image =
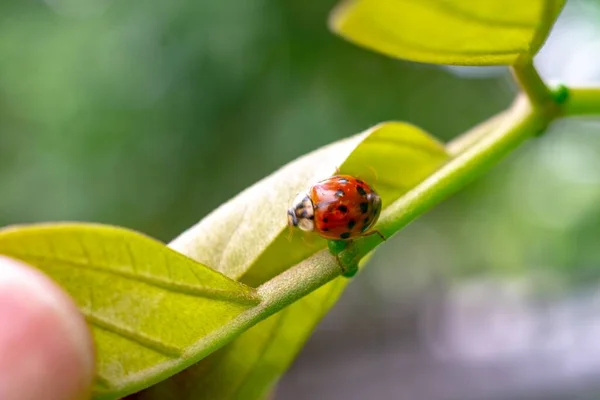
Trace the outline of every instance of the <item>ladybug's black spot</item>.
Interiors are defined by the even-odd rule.
[[[362,186],[357,186],[357,190],[358,192],[361,196],[365,196],[366,194],[366,192]]]
[[[363,223],[365,226],[369,224],[370,220],[369,222],[369,217],[368,217],[364,219]]]
[[[369,227],[368,225],[364,225],[361,229],[361,232],[365,232],[368,228]]]
[[[339,197],[343,197],[345,195],[344,191],[340,189],[335,192],[335,196],[339,198]]]
[[[341,240],[342,239],[348,239],[350,237],[351,233],[349,232],[345,232],[340,235]]]
[[[355,225],[356,225],[356,221],[352,219],[350,220],[349,220],[347,225],[348,229],[352,230]]]
[[[365,183],[361,180],[357,179],[356,182],[361,185]]]
[[[347,206],[343,205],[339,205],[341,206],[338,206],[338,210],[343,213],[347,213],[348,209]]]
[[[322,231],[326,232],[330,230],[326,227],[325,227],[321,229],[323,230]]]
[[[340,178],[339,180],[338,178],[338,182],[344,184],[348,183],[348,180],[344,178]]]
[[[363,214],[367,213],[369,206],[370,205],[366,202],[361,202],[359,206],[360,206],[360,209]]]
[[[322,221],[325,223],[328,223],[328,218],[326,217],[324,218],[323,219]]]

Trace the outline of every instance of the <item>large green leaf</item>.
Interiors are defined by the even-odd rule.
[[[523,58],[531,58],[542,46],[565,1],[561,0],[472,0],[348,0],[337,7],[332,13],[330,20],[331,29],[349,41],[390,56],[414,61],[441,64],[472,65],[513,65]]]
[[[255,290],[237,282],[168,248],[164,244],[140,234],[117,227],[88,224],[49,224],[10,227],[0,230],[0,253],[35,265],[60,284],[74,299],[86,318],[92,330],[97,351],[97,377],[94,387],[94,397],[116,398],[120,394],[140,389],[189,365],[215,349],[219,342],[203,339],[260,301]]]
[[[244,331],[249,331],[228,347],[186,372],[182,376],[196,375],[196,386],[180,385],[188,396],[208,398],[255,397],[264,392],[287,367],[318,321],[336,300],[347,281],[337,279],[256,326],[252,326],[285,306],[285,297],[305,295],[318,286],[309,282],[326,282],[339,274],[339,267],[325,250],[325,241],[315,240],[310,244],[302,237],[295,237],[285,244],[292,254],[276,250],[285,234],[287,200],[316,180],[329,175],[340,165],[342,172],[360,176],[375,184],[386,206],[448,160],[443,146],[415,127],[404,123],[392,122],[379,125],[363,133],[321,149],[287,166],[243,193],[215,212],[219,222],[201,223],[183,235],[187,243],[194,242],[195,256],[206,254],[206,259],[232,275],[262,283],[295,264],[299,253],[306,262],[262,286],[258,291],[267,297],[261,302],[255,290],[200,264],[148,237],[122,228],[89,224],[52,224],[9,227],[0,231],[0,252],[37,266],[49,275],[72,295],[92,327],[98,352],[98,375],[93,392],[97,398],[115,398],[149,386],[193,364]],[[248,260],[233,250],[238,246],[247,251]],[[216,257],[216,248],[234,257]],[[239,208],[264,211],[240,214]],[[159,385],[148,394],[159,393],[165,386]],[[260,229],[272,239],[263,241]],[[179,376],[168,382],[178,382]]]
[[[325,247],[325,241],[300,235],[289,238],[285,229],[285,210],[294,194],[316,180],[330,175],[338,166],[342,172],[357,175],[372,183],[383,198],[384,207],[413,187],[448,160],[444,147],[418,128],[405,123],[391,122],[380,124],[357,136],[316,151],[294,162],[240,194],[174,242],[173,246],[185,252],[190,251],[194,254],[205,254],[202,247],[219,242],[211,233],[219,234],[219,221],[226,227],[234,227],[222,233],[222,241],[231,236],[248,246],[255,258],[246,260],[240,257],[225,259],[217,253],[213,253],[213,259],[203,261],[218,263],[223,271],[253,284],[260,284],[312,253]],[[312,332],[316,325],[336,301],[349,280],[338,278],[250,329],[230,344],[177,376],[137,395],[141,399],[255,399],[264,394],[289,366]],[[263,213],[246,212],[242,218],[234,211],[245,202],[252,211],[252,204],[261,204],[261,208],[272,211]],[[260,246],[251,240],[261,233],[250,228],[257,225],[267,226],[271,243],[260,237]],[[243,262],[242,265],[229,265],[230,262]],[[273,196],[273,192],[286,194]],[[262,217],[268,221],[255,221]]]

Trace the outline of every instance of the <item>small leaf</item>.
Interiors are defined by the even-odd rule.
[[[438,64],[471,65],[513,65],[523,58],[532,58],[541,47],[564,4],[565,0],[480,0],[474,1],[452,0],[348,0],[337,7],[331,14],[330,27],[336,33],[354,43],[390,56],[414,61]]]
[[[182,369],[215,349],[203,346],[202,339],[260,301],[253,289],[232,280],[170,249],[160,242],[135,232],[116,227],[90,224],[44,224],[10,227],[0,230],[0,253],[36,266],[60,284],[74,299],[90,325],[94,336],[97,353],[97,379],[94,386],[94,397],[118,398],[120,394],[133,392],[132,387],[142,388],[150,382]]]
[[[382,197],[384,208],[419,183],[450,159],[443,146],[417,127],[402,122],[389,122],[377,125],[363,133],[318,150],[286,166],[269,177],[243,192],[174,242],[174,246],[182,251],[205,255],[204,247],[216,245],[230,236],[236,237],[236,244],[245,243],[254,259],[245,260],[241,257],[223,258],[217,253],[213,253],[214,259],[204,259],[205,262],[219,262],[223,271],[254,285],[260,284],[326,246],[326,241],[298,233],[290,238],[285,227],[288,203],[295,193],[307,188],[309,184],[331,175],[338,166],[341,172],[359,176],[372,184]],[[256,399],[263,395],[287,369],[321,319],[338,299],[349,280],[338,278],[248,330],[230,344],[178,375],[137,395],[138,400],[177,399]],[[267,212],[247,212],[242,218],[235,211],[239,204],[245,204],[253,211],[256,204]],[[225,226],[236,227],[242,230],[220,232],[219,221]],[[267,229],[269,240],[263,237],[259,228],[252,231],[253,226]],[[234,260],[243,264],[227,265]],[[234,249],[220,246],[230,252]],[[252,242],[254,236],[259,243]],[[227,221],[232,217],[236,222]]]

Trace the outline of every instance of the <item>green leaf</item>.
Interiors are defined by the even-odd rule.
[[[259,285],[326,246],[326,241],[314,235],[288,228],[286,211],[296,194],[304,190],[317,181],[329,177],[339,168],[340,172],[361,177],[374,186],[383,199],[383,208],[418,183],[445,162],[448,158],[443,145],[415,126],[402,122],[385,122],[377,125],[360,134],[324,147],[298,159],[247,189],[220,207],[171,243],[171,247],[234,278],[253,286]]]
[[[285,211],[293,195],[315,181],[330,176],[338,166],[341,172],[359,176],[371,183],[382,196],[384,208],[420,182],[449,159],[442,145],[421,130],[409,124],[398,122],[381,123],[359,135],[326,147],[301,158],[245,191],[174,241],[173,246],[185,252],[205,255],[204,246],[218,246],[217,234],[225,242],[230,235],[245,245],[254,258],[245,260],[241,257],[225,258],[216,253],[204,262],[219,263],[222,270],[253,284],[260,284],[297,262],[326,247],[324,240],[300,234],[292,237],[287,237]],[[177,376],[138,395],[137,399],[254,399],[264,395],[289,366],[321,319],[338,299],[349,280],[338,278],[248,330],[233,342]],[[236,211],[241,203],[254,211],[254,203],[271,212],[245,212],[242,218]],[[261,236],[261,232],[250,228],[260,225],[267,228],[270,242]],[[219,234],[219,221],[224,227],[225,232]],[[261,245],[251,242],[254,237]],[[230,252],[234,250],[221,247]]]
[[[312,332],[317,324],[333,305],[350,280],[342,278],[337,278],[304,298],[249,329],[234,341],[195,365],[173,377],[133,396],[130,400],[187,400],[218,399],[222,400],[245,399],[259,399],[268,391],[289,366]]]
[[[541,47],[564,4],[565,0],[479,0],[475,1],[453,0],[349,0],[339,5],[331,14],[330,25],[332,30],[349,41],[389,56],[420,62],[439,64],[470,65],[513,65],[524,59],[530,59]]]
[[[404,123],[392,122],[379,125],[361,134],[326,147],[300,159],[256,185],[216,211],[222,225],[215,223],[208,229],[201,223],[183,236],[196,235],[196,255],[214,256],[216,248],[228,253],[241,246],[251,256],[247,262],[242,253],[219,264],[224,271],[242,271],[241,278],[252,272],[254,279],[266,282],[258,291],[230,279],[143,235],[120,228],[88,224],[54,224],[12,227],[0,231],[0,253],[14,257],[37,266],[53,278],[73,296],[92,327],[98,352],[98,377],[94,390],[95,397],[111,399],[143,389],[193,364],[249,328],[248,335],[183,374],[206,370],[200,395],[210,398],[263,393],[287,367],[318,321],[335,301],[347,281],[333,278],[340,276],[339,266],[327,250],[316,252],[325,248],[325,241],[317,241],[310,245],[301,237],[292,238],[288,249],[298,248],[305,260],[294,268],[279,274],[295,262],[291,256],[272,250],[285,232],[287,198],[310,183],[330,175],[339,164],[343,172],[360,176],[377,185],[385,206],[447,161],[448,157],[442,145],[414,126]],[[262,249],[254,243],[260,235],[259,226],[272,235],[272,242],[262,241]],[[238,208],[264,205],[263,213],[246,212],[240,220]],[[280,314],[264,320],[302,296],[306,296]],[[236,228],[227,231],[232,219]],[[162,384],[153,389],[161,392]],[[183,388],[191,388],[189,381]]]
[[[144,387],[184,368],[215,349],[219,344],[218,340],[210,340],[210,335],[240,314],[258,304],[259,300],[255,290],[233,280],[170,249],[162,243],[138,233],[117,227],[89,224],[43,224],[10,227],[0,230],[0,253],[26,262],[39,268],[62,286],[74,299],[89,323],[94,336],[97,353],[97,379],[94,386],[94,397],[116,398]]]
[[[307,188],[309,184],[332,175],[337,167],[341,165],[351,152],[367,137],[369,133],[363,133],[324,147],[294,161],[240,193],[234,198],[218,208],[194,226],[174,240],[169,246],[196,260],[212,267],[235,279],[241,279],[257,261],[262,254],[270,247],[281,256],[276,262],[280,271],[304,259],[321,248],[325,248],[325,241],[317,238],[302,240],[307,236],[296,230],[290,238],[285,236],[292,234],[287,228],[287,209],[296,194]],[[286,250],[278,253],[279,246],[285,246]]]

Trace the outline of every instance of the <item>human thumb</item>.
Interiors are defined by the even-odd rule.
[[[70,298],[55,284],[39,271],[21,262],[0,256],[0,400],[79,400],[89,398],[90,388],[93,380],[94,360],[91,336],[83,318]]]

